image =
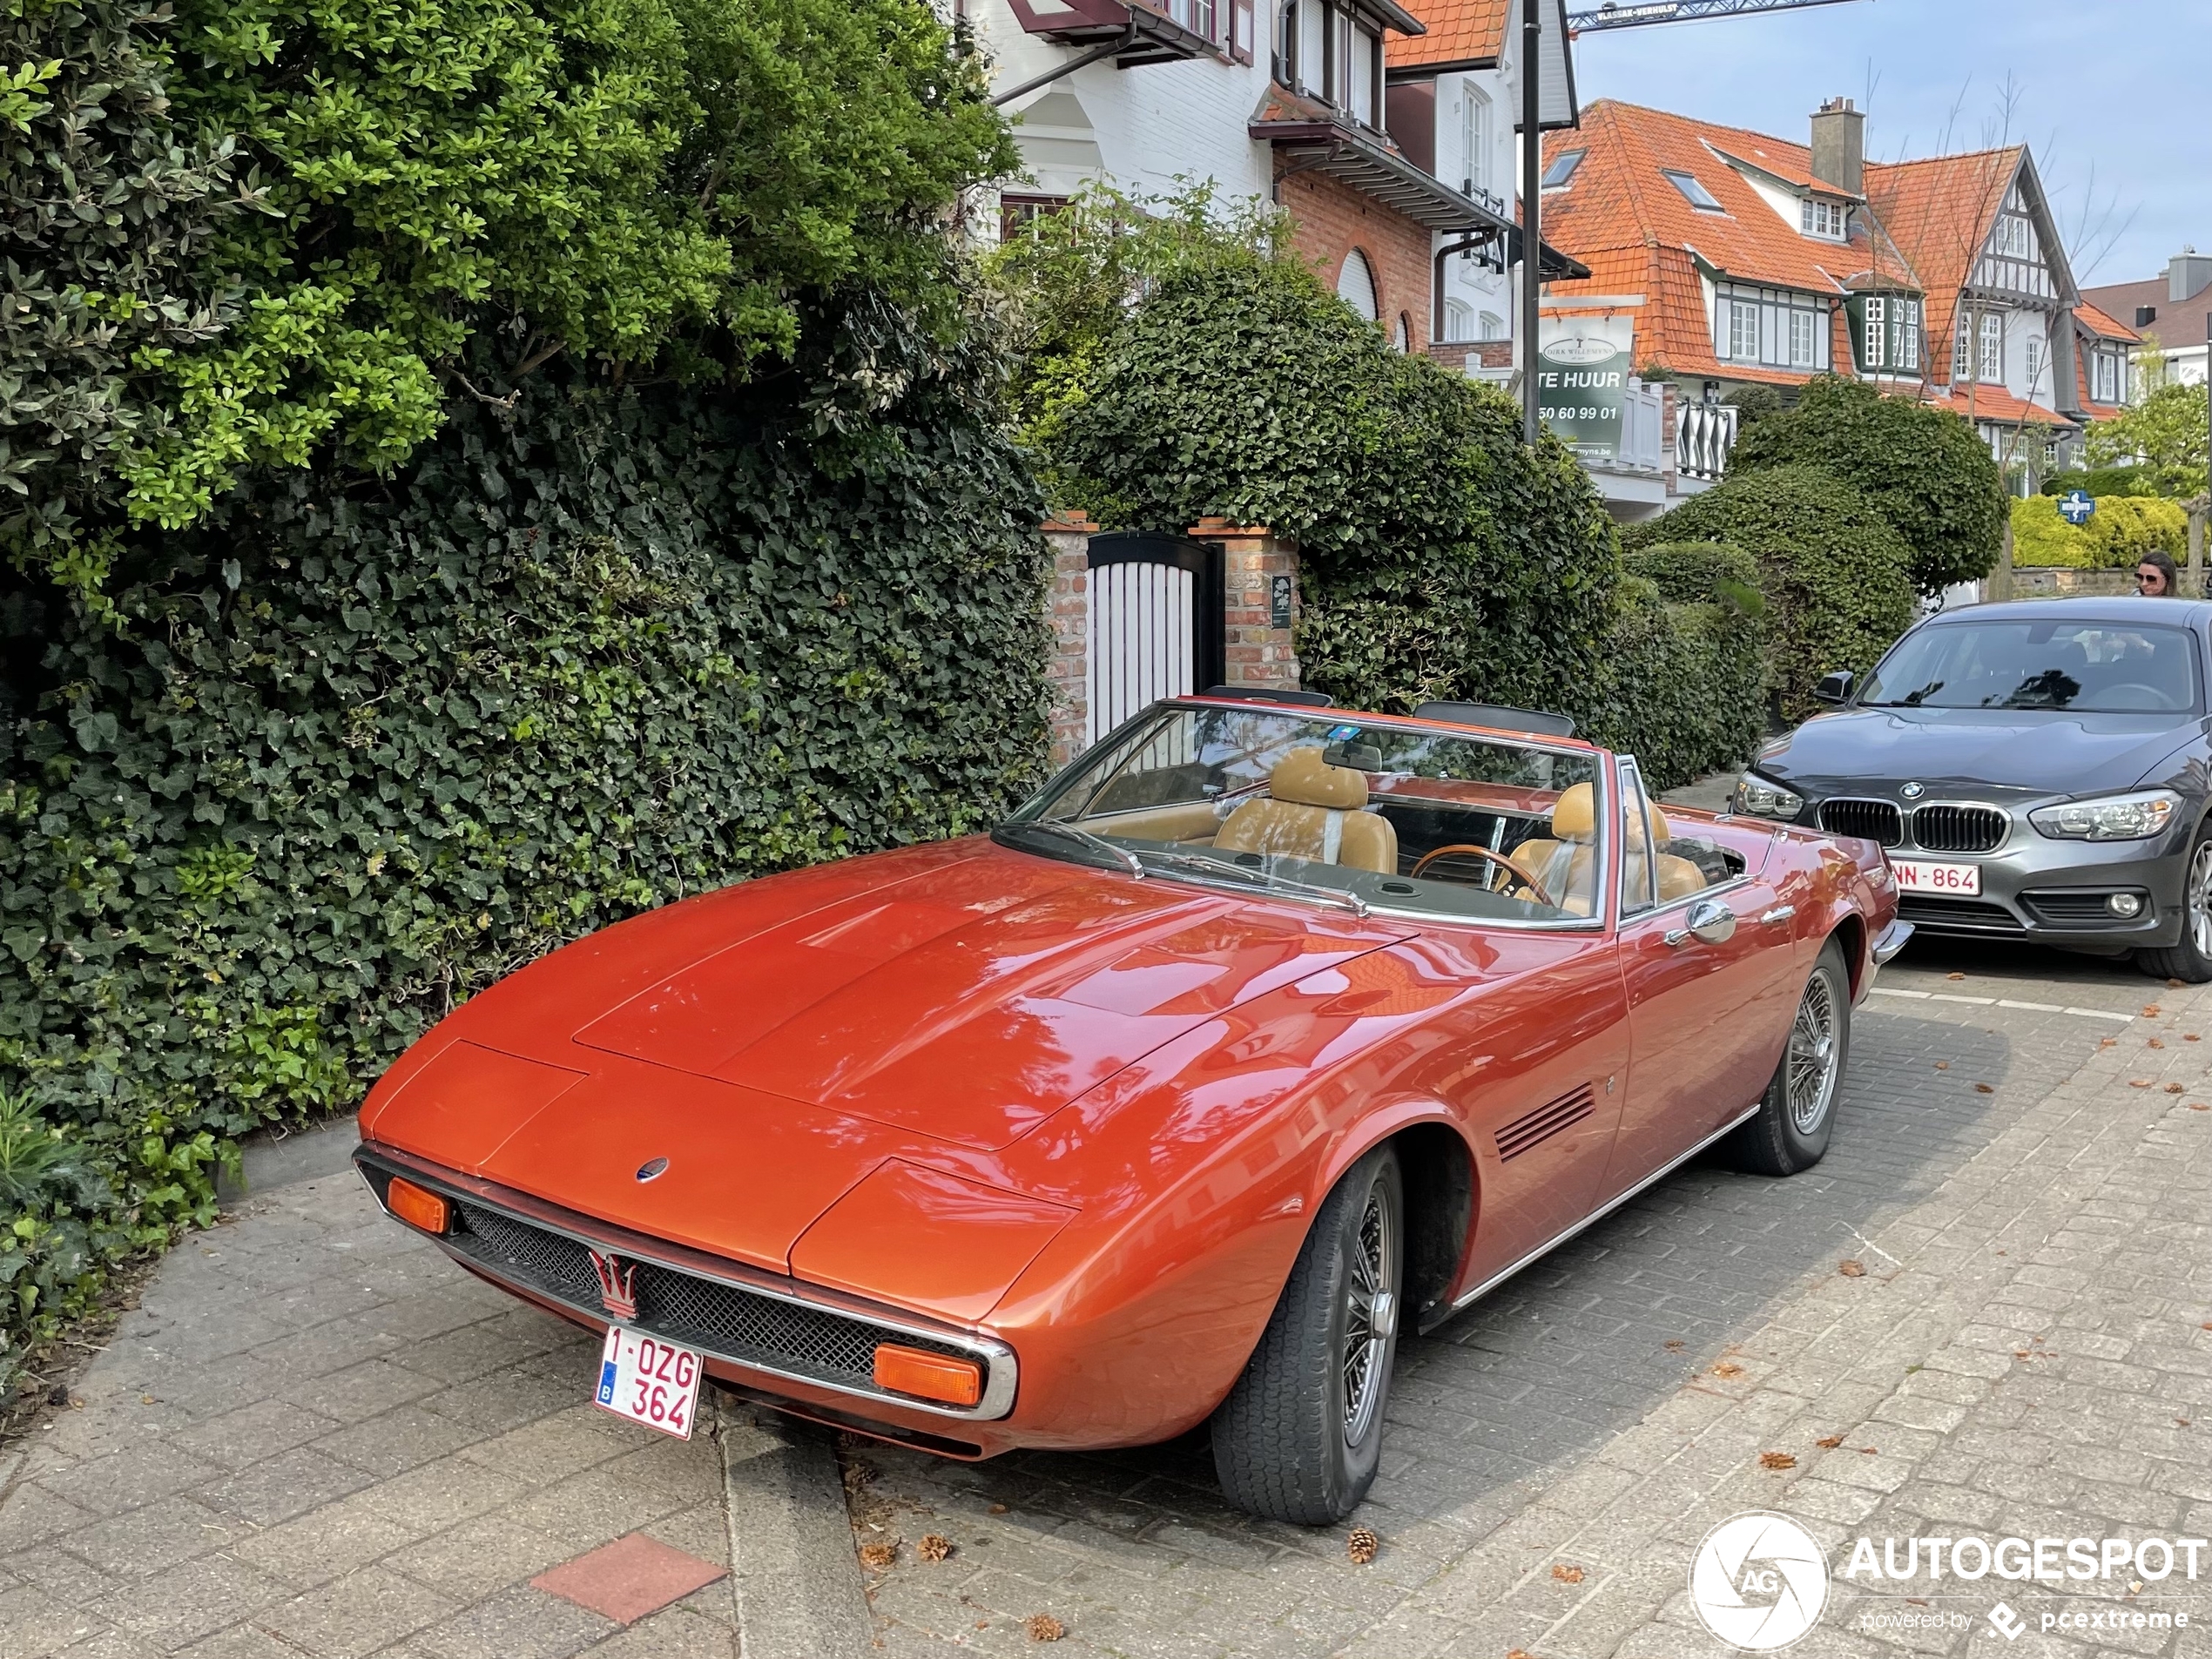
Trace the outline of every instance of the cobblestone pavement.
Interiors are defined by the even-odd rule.
[[[1251,1521],[1220,1502],[1203,1436],[1143,1452],[1089,1457],[1033,1454],[963,1467],[885,1447],[847,1453],[858,1534],[901,1544],[895,1565],[868,1576],[880,1635],[892,1653],[1022,1649],[1020,1619],[1042,1611],[1062,1622],[1074,1650],[1113,1654],[1680,1659],[1720,1651],[1688,1605],[1690,1555],[1718,1521],[1755,1508],[1797,1518],[1844,1564],[1848,1539],[1981,1531],[1998,1536],[2212,1535],[2212,991],[2169,989],[2115,965],[2043,955],[1914,948],[1861,1011],[1835,1145],[1820,1167],[1787,1182],[1743,1177],[1709,1163],[1685,1169],[1434,1334],[1402,1347],[1382,1479],[1359,1517],[1384,1540],[1372,1566],[1350,1564],[1342,1535]],[[2038,1629],[2042,1613],[2103,1608],[2126,1584],[1915,1583],[1916,1603],[1862,1578],[1838,1583],[1825,1617],[1793,1654],[2212,1654],[2203,1630],[2063,1636]],[[2212,1628],[2212,1556],[2198,1585],[2147,1585],[2128,1608],[2187,1611]],[[1906,1633],[1868,1624],[1897,1613],[1961,1615],[1964,1629]],[[2028,1631],[2010,1642],[1986,1622],[2001,1591]],[[911,1547],[927,1530],[954,1542],[950,1560],[924,1563]]]
[[[0,1455],[0,1656],[99,1659],[182,1652],[198,1659],[558,1659],[571,1654],[729,1659],[736,1644],[732,1585],[716,1582],[627,1627],[529,1586],[530,1577],[638,1530],[718,1568],[729,1564],[722,1458],[706,1433],[685,1444],[617,1420],[583,1402],[597,1346],[586,1335],[484,1287],[383,1217],[351,1172],[288,1186],[248,1203],[239,1217],[180,1244],[75,1389],[82,1407],[60,1413],[18,1453]]]

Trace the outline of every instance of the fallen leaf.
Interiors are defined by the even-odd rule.
[[[1839,1264],[1838,1271],[1842,1276],[1854,1278],[1865,1276],[1865,1270],[1862,1263],[1855,1259],[1843,1260]]]
[[[2014,1352],[2014,1358],[2025,1360],[2030,1357],[2028,1350],[2018,1350]]]
[[[2146,1005],[2141,1010],[2141,1018],[2155,1018],[2160,1015],[2161,1010],[2158,1005]]]
[[[157,1398],[150,1393],[142,1393],[140,1402],[144,1405],[151,1405],[158,1403]]]
[[[994,1515],[1003,1514],[1008,1513],[1008,1507],[1002,1503],[995,1503],[988,1506],[988,1513]]]
[[[2169,979],[2167,982],[2168,988],[2185,988],[2184,981],[2175,979]]]
[[[2099,1046],[2102,1049],[2116,1046],[2117,1039],[2108,1037],[2101,1040]]]
[[[1505,1659],[1532,1659],[1532,1656],[1523,1650],[1517,1649],[1508,1650]]]
[[[1953,981],[1963,981],[1966,976],[1963,972],[1952,972],[1946,975],[1947,980]]]
[[[2177,1417],[2174,1420],[2176,1426],[2185,1427],[2191,1426],[2193,1420],[2188,1418]]]
[[[1938,1070],[1946,1070],[1950,1069],[1951,1062],[1946,1061],[1934,1062],[1934,1069]]]
[[[977,1629],[985,1629],[988,1628],[988,1620],[979,1620],[974,1622],[974,1628]]]
[[[1744,1374],[1743,1367],[1729,1361],[1723,1361],[1712,1367],[1710,1374],[1725,1379],[1737,1378]]]
[[[1583,1569],[1578,1566],[1564,1564],[1554,1564],[1551,1569],[1551,1575],[1555,1581],[1568,1584],[1576,1584],[1581,1582],[1585,1576]]]
[[[1366,1527],[1359,1527],[1352,1529],[1346,1539],[1347,1558],[1355,1565],[1366,1565],[1374,1560],[1379,1550],[1379,1539],[1374,1531]]]
[[[2154,1037],[2148,1041],[2147,1047],[2155,1049],[2162,1049],[2165,1046],[2161,1039]]]
[[[2138,1089],[2147,1089],[2151,1087],[2153,1080],[2146,1078],[2129,1080],[2129,1087]]]
[[[1873,1455],[1878,1454],[1878,1448],[1871,1446],[1857,1448],[1863,1455]]]
[[[1669,1352],[1679,1352],[1683,1351],[1686,1347],[1686,1343],[1682,1339],[1668,1339],[1662,1345]]]
[[[887,1568],[895,1562],[897,1556],[897,1544],[889,1542],[871,1542],[861,1546],[859,1551],[860,1559],[864,1567],[879,1570]]]
[[[2178,1082],[2169,1082],[2164,1086],[2164,1092],[2170,1094],[2180,1094],[2184,1092],[2184,1086]]]
[[[924,1561],[941,1562],[947,1559],[952,1552],[952,1546],[949,1540],[941,1534],[930,1533],[923,1535],[917,1545],[917,1553]]]
[[[1024,1620],[1024,1628],[1030,1640],[1043,1642],[1056,1642],[1065,1635],[1065,1627],[1056,1618],[1046,1614],[1031,1615]]]
[[[2212,1107],[2203,1103],[2189,1103],[2188,1109],[2193,1111],[2202,1112],[2212,1110]]]
[[[1819,1438],[1815,1443],[1818,1447],[1824,1449],[1836,1449],[1843,1445],[1843,1438],[1840,1434]]]
[[[1796,1467],[1797,1459],[1792,1454],[1777,1451],[1766,1451],[1760,1454],[1759,1462],[1763,1468],[1770,1471],[1783,1471]]]
[[[1973,1085],[1974,1092],[1981,1094],[1993,1094],[1993,1086],[1983,1082],[1978,1082]]]
[[[2201,1034],[2192,1033],[2183,1034],[2183,1041],[2193,1042],[2201,1041]]]

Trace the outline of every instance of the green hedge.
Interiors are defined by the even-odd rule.
[[[1663,789],[1747,761],[1764,732],[1762,651],[1764,603],[1756,589],[1754,562],[1733,548],[1663,546],[1627,555],[1599,673],[1586,695],[1575,701],[1584,736],[1637,756],[1653,788]]]
[[[1038,779],[1044,757],[1042,501],[1004,431],[988,354],[901,340],[864,310],[824,327],[851,355],[769,394],[536,388],[509,410],[467,400],[391,488],[348,486],[326,471],[268,475],[220,503],[206,530],[138,544],[114,596],[125,631],[104,628],[73,598],[19,580],[0,604],[9,675],[0,720],[0,1084],[65,1131],[71,1157],[30,1180],[12,1232],[0,1232],[0,1351],[37,1335],[98,1287],[99,1261],[212,1211],[209,1165],[228,1136],[350,1104],[402,1046],[463,996],[564,941],[678,896],[827,856],[974,830]],[[896,366],[905,389],[885,411],[826,422],[862,368]]]
[[[2099,496],[2095,512],[2079,528],[2066,523],[2054,499],[2040,495],[2013,501],[2013,564],[2022,567],[2065,567],[2086,569],[2128,569],[2148,552],[2163,550],[2180,560],[2187,556],[2188,515],[2181,502],[2149,496]]]
[[[2057,498],[2080,489],[2101,501],[2107,496],[2159,496],[2161,493],[2155,470],[2146,466],[2118,465],[2091,468],[2078,468],[2052,474],[2040,484],[2040,494]]]
[[[1821,469],[1799,464],[1731,474],[1715,488],[1689,499],[1658,520],[1633,528],[1626,538],[1632,549],[1656,551],[1662,543],[1703,541],[1730,544],[1756,561],[1766,606],[1764,686],[1784,716],[1797,719],[1816,708],[1811,688],[1824,673],[1839,668],[1865,672],[1917,615],[1911,549],[1860,492]]]

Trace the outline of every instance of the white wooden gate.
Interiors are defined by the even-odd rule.
[[[1224,554],[1221,545],[1136,531],[1095,535],[1089,543],[1087,658],[1088,719],[1085,742],[1095,742],[1125,719],[1161,698],[1205,690],[1224,678]]]

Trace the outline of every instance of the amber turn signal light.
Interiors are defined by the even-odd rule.
[[[387,1191],[387,1206],[395,1217],[431,1234],[442,1235],[448,1230],[449,1209],[447,1199],[405,1179],[394,1177]]]
[[[977,1362],[898,1345],[882,1344],[874,1350],[873,1378],[877,1386],[887,1390],[961,1406],[973,1406],[981,1399],[983,1372]]]

